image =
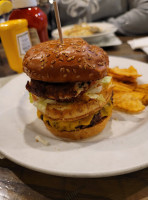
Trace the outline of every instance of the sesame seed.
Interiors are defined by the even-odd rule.
[[[76,77],[76,78],[80,78],[80,75],[79,75],[77,76]]]
[[[57,61],[53,60],[52,59],[51,64],[53,64]]]
[[[62,68],[61,67],[60,72],[65,72],[65,70],[66,69]]]
[[[71,57],[67,59],[68,62],[72,60]]]
[[[62,61],[64,60],[63,57],[60,57],[59,60]]]
[[[85,70],[87,68],[87,64],[85,64],[84,66]]]
[[[69,73],[70,73],[70,70],[68,69],[65,70]]]
[[[53,65],[50,65],[51,68],[53,68]]]
[[[101,62],[97,64],[99,65],[100,66],[101,66],[105,63]]]
[[[87,67],[91,67],[91,65],[90,64],[86,64],[89,66]]]
[[[67,76],[67,74],[64,74],[63,77],[66,78]]]
[[[67,61],[70,61],[75,59],[75,56],[73,56],[69,58],[68,57]]]
[[[79,57],[78,62],[81,62],[81,58],[80,59]]]
[[[88,54],[88,60],[91,60],[91,56],[92,55]]]
[[[58,54],[57,53],[56,58],[59,58],[60,55]]]
[[[82,68],[82,65],[79,65],[79,68]]]
[[[65,53],[65,56],[68,57],[69,57],[69,55]]]
[[[76,73],[76,70],[74,69],[73,68],[73,72]]]

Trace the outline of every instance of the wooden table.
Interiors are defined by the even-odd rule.
[[[58,177],[41,173],[36,172],[25,168],[18,165],[12,162],[7,159],[0,159],[0,199],[5,200],[45,200],[49,199],[56,200],[117,200],[148,200],[148,168],[140,171],[124,175],[105,178],[87,179]],[[148,63],[148,56],[140,50],[134,51],[127,45],[126,41],[134,37],[119,36],[123,43],[122,45],[114,47],[105,48],[109,55],[120,56],[137,60],[142,61]],[[7,75],[16,74],[9,67],[3,50],[1,45],[0,52],[0,77],[9,76]]]

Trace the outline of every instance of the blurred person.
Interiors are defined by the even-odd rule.
[[[88,22],[93,21],[93,22],[100,21],[109,21],[107,22],[112,23],[118,28],[118,32],[119,32],[125,35],[129,35],[148,34],[148,0],[57,0],[58,5],[60,14],[61,22],[62,26],[84,22]],[[52,15],[53,9],[52,11],[50,10],[49,18],[52,29],[56,28],[55,18],[54,20],[53,18],[53,13]]]

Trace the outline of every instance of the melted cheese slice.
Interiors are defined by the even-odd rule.
[[[44,115],[43,116],[43,121],[45,122],[49,122],[50,126],[52,126],[54,128],[58,129],[59,131],[63,131],[63,130],[67,131],[71,131],[76,130],[76,127],[84,125],[82,126],[86,126],[89,125],[92,120],[92,119],[94,115],[94,114],[91,115],[83,119],[75,121],[66,121],[54,120],[49,118]],[[39,112],[38,110],[37,114],[40,119],[42,114],[40,111]]]

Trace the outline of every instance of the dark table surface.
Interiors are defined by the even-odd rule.
[[[117,200],[148,200],[148,168],[132,173],[124,175],[105,178],[88,178],[90,179],[72,178],[58,177],[37,172],[30,170],[16,164],[5,158],[0,160],[0,200],[45,200],[49,199],[56,200]],[[148,63],[148,57],[145,53],[140,50],[133,51],[130,47],[126,42],[127,40],[136,38],[138,37],[133,37],[119,36],[123,43],[122,45],[114,47],[110,47],[104,48],[109,55],[119,56],[129,58]],[[0,77],[4,77],[9,75],[16,74],[15,72],[11,70],[8,64],[2,45],[0,45]]]

